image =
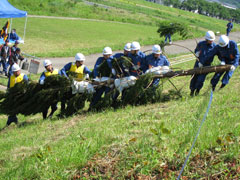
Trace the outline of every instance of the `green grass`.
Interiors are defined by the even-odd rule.
[[[0,132],[0,165],[1,179],[70,179],[85,173],[86,179],[123,179],[127,177],[160,174],[172,168],[179,170],[190,147],[205,112],[210,94],[204,95],[209,86],[209,82],[213,74],[208,74],[203,90],[198,97],[190,98],[188,88],[190,77],[176,77],[171,80],[179,89],[183,87],[181,98],[149,105],[133,107],[129,106],[123,109],[105,111],[98,113],[89,113],[83,112],[77,116],[58,120],[56,116],[51,120],[42,121],[40,114],[28,117],[18,116],[23,126],[17,127],[12,125]],[[229,169],[227,162],[232,162],[237,159],[234,168],[239,167],[239,147],[240,129],[239,118],[240,114],[238,93],[240,71],[237,69],[228,86],[221,90],[214,93],[212,105],[188,164],[184,172],[184,176],[197,179]],[[166,98],[169,91],[174,89],[167,80],[163,82],[164,92]],[[183,69],[192,68],[194,61],[174,66]],[[167,179],[176,179],[177,172],[172,170],[167,173]],[[0,128],[5,125],[7,117],[2,115],[0,119]],[[204,166],[199,168],[194,163],[198,164]],[[161,127],[163,122],[165,130]],[[192,157],[200,159],[195,161]],[[201,168],[206,174],[201,173]]]
[[[55,19],[33,18],[28,18],[27,30],[26,35],[25,44],[21,46],[22,50],[27,53],[41,57],[72,57],[75,53],[80,52],[86,54],[101,52],[105,46],[109,46],[116,50],[122,49],[126,42],[139,41],[143,45],[148,45],[158,43],[162,40],[157,33],[158,23],[164,20],[181,22],[191,27],[190,35],[194,37],[202,37],[207,30],[219,31],[225,34],[226,21],[216,19],[204,16],[177,9],[159,5],[141,0],[128,1],[124,0],[115,0],[117,1],[108,0],[104,1],[100,0],[96,1],[92,0],[91,1],[113,7],[108,10],[96,5],[92,6],[87,5],[81,1],[56,0],[52,1],[42,0],[37,2],[41,6],[37,6],[32,0],[11,0],[10,2],[19,9],[27,10],[29,14],[75,17],[95,19],[111,21],[112,22],[98,22],[89,20],[69,20]],[[23,36],[24,19],[13,19],[13,28],[16,28],[20,36]],[[174,35],[173,38],[174,41],[181,39],[180,35]],[[236,24],[233,30],[236,31],[240,29],[239,25]],[[5,24],[6,19],[0,21]]]

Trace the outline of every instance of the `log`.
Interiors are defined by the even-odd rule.
[[[178,76],[185,76],[192,75],[196,74],[196,75],[212,73],[213,72],[222,72],[229,71],[231,66],[232,65],[219,65],[217,66],[210,66],[199,68],[192,69],[186,70],[176,71],[172,71],[165,74],[159,75],[155,75],[154,78],[162,78]]]

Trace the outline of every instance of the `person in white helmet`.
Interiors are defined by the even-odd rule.
[[[8,86],[6,87],[11,88],[12,88],[18,83],[24,82],[22,81],[28,82],[28,78],[26,74],[21,73],[21,70],[18,64],[13,64],[12,69],[13,74],[9,77]],[[16,115],[14,114],[15,115],[10,115],[8,116],[7,125],[8,127],[13,121],[16,124],[18,124],[18,119]]]
[[[77,78],[81,80],[83,80],[85,78],[89,78],[89,76],[90,76],[92,72],[88,68],[85,64],[84,66],[85,56],[81,53],[77,53],[75,56],[75,62],[71,62],[65,65],[61,70],[62,74],[66,76],[67,77],[68,77],[67,73],[69,72],[73,72],[77,74]]]
[[[101,77],[107,77],[114,76],[112,72],[112,65],[111,63],[113,59],[112,53],[112,49],[109,47],[105,47],[103,50],[103,56],[98,58],[94,66],[93,75],[94,78]],[[94,107],[101,98],[102,94],[105,93],[105,95],[110,92],[111,89],[110,88],[106,86],[102,86],[102,87],[97,89],[93,96],[92,100],[90,104],[89,111],[93,109],[94,109]]]
[[[207,31],[205,36],[205,40],[198,43],[196,48],[195,49],[195,54],[198,58],[195,63],[194,68],[201,68],[206,66],[210,66],[213,61],[216,44],[214,43],[215,37],[215,35],[213,31]],[[203,74],[201,75],[194,75],[194,76],[191,80],[190,84],[190,88],[191,92],[190,91],[190,96],[198,95],[200,91],[203,86],[207,74]]]
[[[45,61],[44,59],[43,66],[45,67],[45,71],[41,74],[39,81],[40,84],[43,85],[46,77],[54,75],[62,75],[61,71],[57,70],[59,69],[54,69],[52,65],[52,62],[50,60],[46,59]],[[56,110],[57,110],[57,103],[55,103],[51,105],[51,112],[48,117],[49,118],[51,118]],[[49,107],[46,107],[44,111],[42,113],[43,119],[46,119],[47,117]]]
[[[235,41],[229,40],[229,38],[225,35],[221,35],[219,39],[219,42],[217,46],[216,47],[216,53],[214,54],[218,55],[218,57],[221,62],[220,64],[223,65],[227,64],[231,65],[231,67],[230,71],[223,72],[219,73],[215,73],[215,74],[211,80],[212,88],[214,91],[215,89],[215,88],[222,75],[223,75],[222,82],[220,89],[226,86],[229,82],[229,81],[233,74],[235,69],[236,69],[239,64],[239,52],[237,44]]]
[[[75,56],[75,62],[71,62],[67,64],[61,69],[61,73],[66,77],[68,77],[68,73],[71,72],[76,73],[76,78],[79,80],[89,79],[90,75],[91,77],[92,71],[85,65],[84,64],[85,60],[86,60],[85,56],[81,53],[77,53]],[[64,98],[61,102],[61,114],[64,114],[65,112],[66,106],[65,108],[66,100],[72,97],[74,95],[70,94],[67,94],[65,100]]]
[[[146,56],[142,51],[141,53],[140,48],[141,48],[139,42],[132,42],[131,45],[131,53],[130,51],[129,56],[132,60],[133,65],[131,69],[130,67],[130,75],[131,75],[136,77],[140,75],[142,71],[145,71],[146,67],[145,68],[146,60]]]
[[[170,62],[168,61],[167,57],[162,54],[162,51],[160,46],[156,44],[152,48],[152,54],[150,54],[147,56],[146,57],[146,64],[148,69],[150,69],[154,67],[163,66],[170,66]],[[160,80],[161,79],[154,79],[153,84],[155,86],[157,86],[159,84]]]
[[[113,56],[115,58],[119,58],[123,56],[129,57],[128,56],[131,51],[131,43],[126,43],[125,47],[124,45],[124,49],[123,53],[118,53]]]

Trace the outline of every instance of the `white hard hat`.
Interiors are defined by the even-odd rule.
[[[14,65],[13,63],[12,70],[14,72],[21,70],[20,69],[19,65],[15,63]]]
[[[103,50],[103,55],[111,55],[112,53],[112,49],[109,47],[105,47]]]
[[[49,60],[48,59],[44,60],[43,64],[44,66],[45,67],[51,65],[53,63]]]
[[[81,53],[77,53],[75,56],[75,60],[78,61],[85,61],[85,56]]]
[[[152,48],[152,53],[157,54],[161,54],[162,52],[161,47],[158,45],[154,45]]]
[[[129,51],[131,51],[131,43],[127,43],[124,47],[124,50]]]
[[[215,40],[215,35],[213,31],[207,31],[205,37],[206,40],[213,41]]]
[[[131,45],[131,50],[140,50],[141,47],[140,46],[139,42],[132,42]]]
[[[229,41],[229,38],[225,35],[221,35],[219,39],[219,45],[220,47],[224,47],[228,45]]]

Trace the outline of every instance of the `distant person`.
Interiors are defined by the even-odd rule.
[[[229,64],[231,67],[229,71],[216,73],[215,74],[211,80],[212,88],[214,92],[216,86],[222,75],[223,75],[222,82],[220,89],[226,86],[229,82],[229,81],[238,65],[239,65],[239,56],[240,58],[238,47],[235,41],[229,40],[229,38],[227,36],[223,35],[221,35],[219,39],[219,43],[216,47],[216,53],[214,54],[218,55],[219,60],[221,61],[221,65]]]
[[[167,40],[169,40],[169,44],[172,44],[171,35],[170,33],[166,35],[165,38],[165,44],[167,44]]]
[[[16,29],[12,29],[11,33],[10,33],[8,38],[13,41],[16,41],[20,39],[16,32]]]
[[[11,54],[11,51],[9,46],[8,45],[9,41],[8,38],[5,42],[5,43],[1,48],[0,53],[1,63],[3,67],[3,71],[5,74],[6,77],[7,75],[7,69],[9,65],[9,62],[8,61]]]
[[[10,67],[8,72],[8,76],[11,76],[12,74],[12,68],[13,64],[19,64],[19,60],[22,61],[24,60],[24,58],[21,54],[21,50],[20,48],[16,48],[15,52],[12,51],[11,55],[9,59],[9,63]]]
[[[14,45],[11,47],[11,54],[14,54],[16,50],[18,47],[19,41],[15,41]]]
[[[195,63],[194,68],[199,68],[207,66],[210,66],[213,61],[214,57],[215,48],[216,44],[214,43],[215,37],[215,36],[214,32],[210,31],[207,31],[205,36],[205,40],[198,43],[196,49],[195,48],[195,53],[199,60],[198,62],[198,59]],[[190,85],[190,89],[191,91],[190,96],[198,95],[200,91],[203,86],[207,74],[203,74],[199,75],[194,75],[194,76],[191,80]]]
[[[233,26],[232,20],[231,19],[227,25],[226,35],[229,36],[230,31],[232,30]]]

